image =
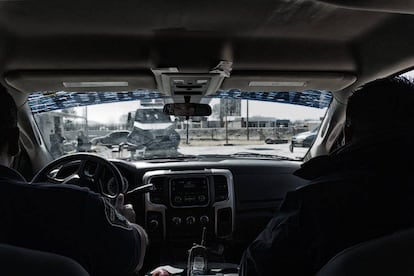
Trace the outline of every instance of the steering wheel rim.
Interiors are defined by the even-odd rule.
[[[118,168],[109,161],[97,155],[88,153],[77,153],[60,157],[50,162],[35,175],[30,183],[35,183],[42,182],[57,184],[70,184],[77,185],[69,181],[76,180],[82,183],[88,182],[96,184],[93,186],[98,188],[97,192],[103,196],[113,200],[119,196],[119,194],[124,193],[127,188],[123,177]],[[63,178],[60,178],[50,175],[53,170],[59,169],[68,164],[75,162],[80,162],[80,164],[76,171],[69,175]],[[105,170],[103,169],[107,169],[113,177],[113,181],[117,188],[117,192],[110,194],[104,189],[101,177]],[[96,164],[95,171],[91,172],[86,170],[90,164]]]

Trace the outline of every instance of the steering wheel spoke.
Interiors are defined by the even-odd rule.
[[[54,184],[63,184],[65,180],[66,179],[62,179],[58,178],[48,175],[46,177],[46,182],[48,182]]]
[[[49,182],[53,184],[66,184],[74,180],[79,179],[79,175],[75,172],[67,176],[58,178],[59,172],[61,169],[62,171],[63,166],[59,166],[47,174],[45,176],[46,182]]]
[[[73,184],[86,187],[110,199],[116,198],[119,194],[123,192],[125,185],[123,177],[115,165],[100,156],[84,153],[78,153],[80,154],[75,154],[64,156],[53,161],[44,168],[32,179],[32,183],[39,182],[47,182],[55,184]],[[78,164],[76,169],[73,170],[71,174],[61,178],[58,177],[60,170],[69,164]]]
[[[80,176],[79,175],[75,173],[76,174],[73,174],[63,179],[64,180],[60,183],[63,184],[69,184],[74,183],[74,182],[79,180],[80,178]]]

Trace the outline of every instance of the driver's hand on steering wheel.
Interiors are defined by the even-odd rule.
[[[124,196],[122,193],[118,195],[115,201],[115,209],[121,214],[130,222],[135,223],[135,219],[136,215],[132,205],[130,204],[125,204],[124,206]]]

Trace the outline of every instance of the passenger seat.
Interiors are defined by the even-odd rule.
[[[316,276],[364,276],[368,275],[383,276],[401,276],[414,275],[414,229],[410,229],[377,239],[358,244],[341,252],[334,257],[318,272]]]

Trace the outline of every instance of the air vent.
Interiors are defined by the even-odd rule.
[[[150,192],[149,197],[150,195],[150,201],[153,203],[158,204],[162,204],[166,205],[167,204],[166,200],[164,200],[168,198],[168,194],[166,182],[164,177],[152,177],[151,182],[154,186],[154,190]]]
[[[214,188],[215,196],[214,194],[215,200],[215,202],[223,201],[228,199],[228,186],[226,177],[221,175],[218,175],[214,176]]]

